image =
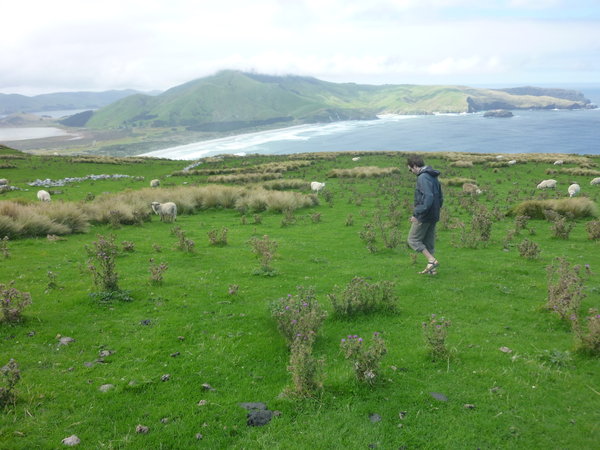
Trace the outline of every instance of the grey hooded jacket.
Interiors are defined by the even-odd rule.
[[[424,166],[417,176],[417,183],[414,196],[414,205],[413,216],[420,222],[439,222],[440,210],[443,204],[443,193],[438,178],[440,172],[428,166]]]

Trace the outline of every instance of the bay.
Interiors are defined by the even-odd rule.
[[[510,118],[485,118],[482,113],[405,116],[384,115],[379,120],[338,122],[327,124],[313,124],[239,135],[162,149],[143,154],[147,156],[189,160],[220,154],[285,154],[311,152],[368,151],[390,151],[502,153],[537,153],[600,154],[600,109],[513,111],[514,116]]]

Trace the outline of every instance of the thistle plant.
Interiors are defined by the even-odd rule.
[[[271,266],[271,262],[275,255],[278,244],[276,241],[270,239],[268,235],[264,235],[263,238],[252,237],[249,242],[253,253],[256,255],[260,262],[260,269],[258,273],[269,274],[273,274],[274,270]]]
[[[322,384],[324,360],[316,358],[313,354],[313,344],[303,337],[298,337],[291,345],[290,359],[287,369],[291,375],[292,381],[292,386],[286,390],[287,393],[298,397],[312,397],[322,389],[323,383]]]
[[[8,285],[0,284],[0,304],[2,315],[0,318],[0,322],[5,322],[14,323],[22,320],[22,313],[25,307],[32,303],[31,296],[28,292],[22,292],[13,287],[15,281],[11,281]]]
[[[228,242],[227,239],[228,228],[224,227],[220,230],[216,229],[212,229],[209,231],[207,233],[209,240],[210,245],[215,246],[226,246]]]
[[[92,242],[92,246],[84,246],[88,255],[88,270],[92,273],[95,285],[105,292],[116,292],[120,290],[118,284],[118,275],[116,271],[116,265],[115,260],[118,253],[118,249],[115,243],[115,236],[113,235],[106,237],[102,235],[97,235],[97,241]]]
[[[17,362],[11,358],[7,364],[0,368],[0,408],[15,402],[16,395],[14,389],[20,378],[20,371]]]
[[[131,241],[122,241],[121,243],[123,252],[134,252],[135,250],[135,244]]]
[[[443,317],[438,318],[435,314],[432,314],[428,322],[423,322],[422,325],[425,341],[429,351],[434,361],[445,358],[450,354],[446,344],[446,339],[451,322]]]
[[[162,262],[156,265],[154,258],[150,258],[150,265],[149,269],[150,275],[150,283],[154,285],[161,285],[163,281],[163,276],[164,272],[168,269],[167,263]]]
[[[326,312],[322,310],[312,287],[307,288],[299,286],[297,295],[289,294],[285,297],[280,298],[271,304],[271,315],[276,320],[278,328],[286,340],[290,348],[294,342],[305,341],[312,344],[315,339],[322,324],[326,317]]]
[[[518,246],[519,255],[527,259],[537,259],[541,251],[539,245],[536,243],[525,238]]]
[[[10,237],[6,236],[4,238],[0,240],[0,251],[2,254],[3,258],[8,259],[10,256],[10,251],[8,245],[9,238]]]
[[[379,332],[373,333],[373,339],[371,344],[367,345],[362,338],[357,335],[349,335],[345,338],[341,339],[340,347],[346,359],[351,360],[357,380],[370,385],[374,384],[379,374],[379,367],[381,358],[385,355],[387,351],[384,340]]]
[[[586,224],[586,230],[588,234],[589,239],[592,240],[600,240],[600,221],[598,220],[594,220],[596,221],[591,221]]]
[[[573,329],[580,343],[580,348],[585,351],[589,352],[596,355],[600,355],[600,315],[599,310],[591,307],[588,311],[588,315],[585,319],[586,324],[583,327],[579,322],[577,314],[572,314],[571,319],[573,323]]]
[[[344,289],[337,293],[327,294],[331,301],[335,314],[339,316],[351,316],[360,313],[367,313],[378,310],[388,311],[396,309],[397,299],[394,293],[394,283],[389,281],[384,281],[372,283],[368,282],[366,278],[360,277],[354,277]]]
[[[581,266],[577,265],[571,266],[567,260],[558,256],[550,266],[546,267],[548,283],[547,292],[547,305],[548,309],[555,312],[564,320],[569,320],[573,315],[578,313],[582,301],[585,297],[584,290],[584,281],[582,273]]]
[[[171,234],[175,235],[178,239],[177,247],[178,249],[188,253],[192,253],[194,251],[195,243],[192,239],[187,239],[184,231],[178,226],[171,228]]]

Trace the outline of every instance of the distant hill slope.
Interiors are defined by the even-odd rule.
[[[51,111],[75,109],[97,109],[108,105],[116,101],[137,93],[138,91],[127,89],[129,90],[113,90],[101,92],[69,92],[45,94],[34,96],[27,96],[16,94],[0,94],[0,114],[27,113],[39,111]]]
[[[173,88],[157,96],[133,95],[116,102],[95,112],[85,126],[94,128],[143,127],[164,127],[183,126],[196,131],[228,131],[264,125],[285,125],[358,119],[373,119],[379,114],[430,114],[436,112],[474,112],[492,109],[587,108],[590,102],[577,92],[571,91],[521,87],[518,94],[505,90],[477,89],[461,86],[386,85],[379,86],[348,83],[332,83],[308,77],[292,76],[273,76],[233,71],[223,71],[212,76],[192,81]]]

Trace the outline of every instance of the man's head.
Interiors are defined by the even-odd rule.
[[[414,170],[419,169],[425,166],[425,164],[422,157],[417,155],[412,155],[407,158],[407,163],[408,167],[411,172]]]

